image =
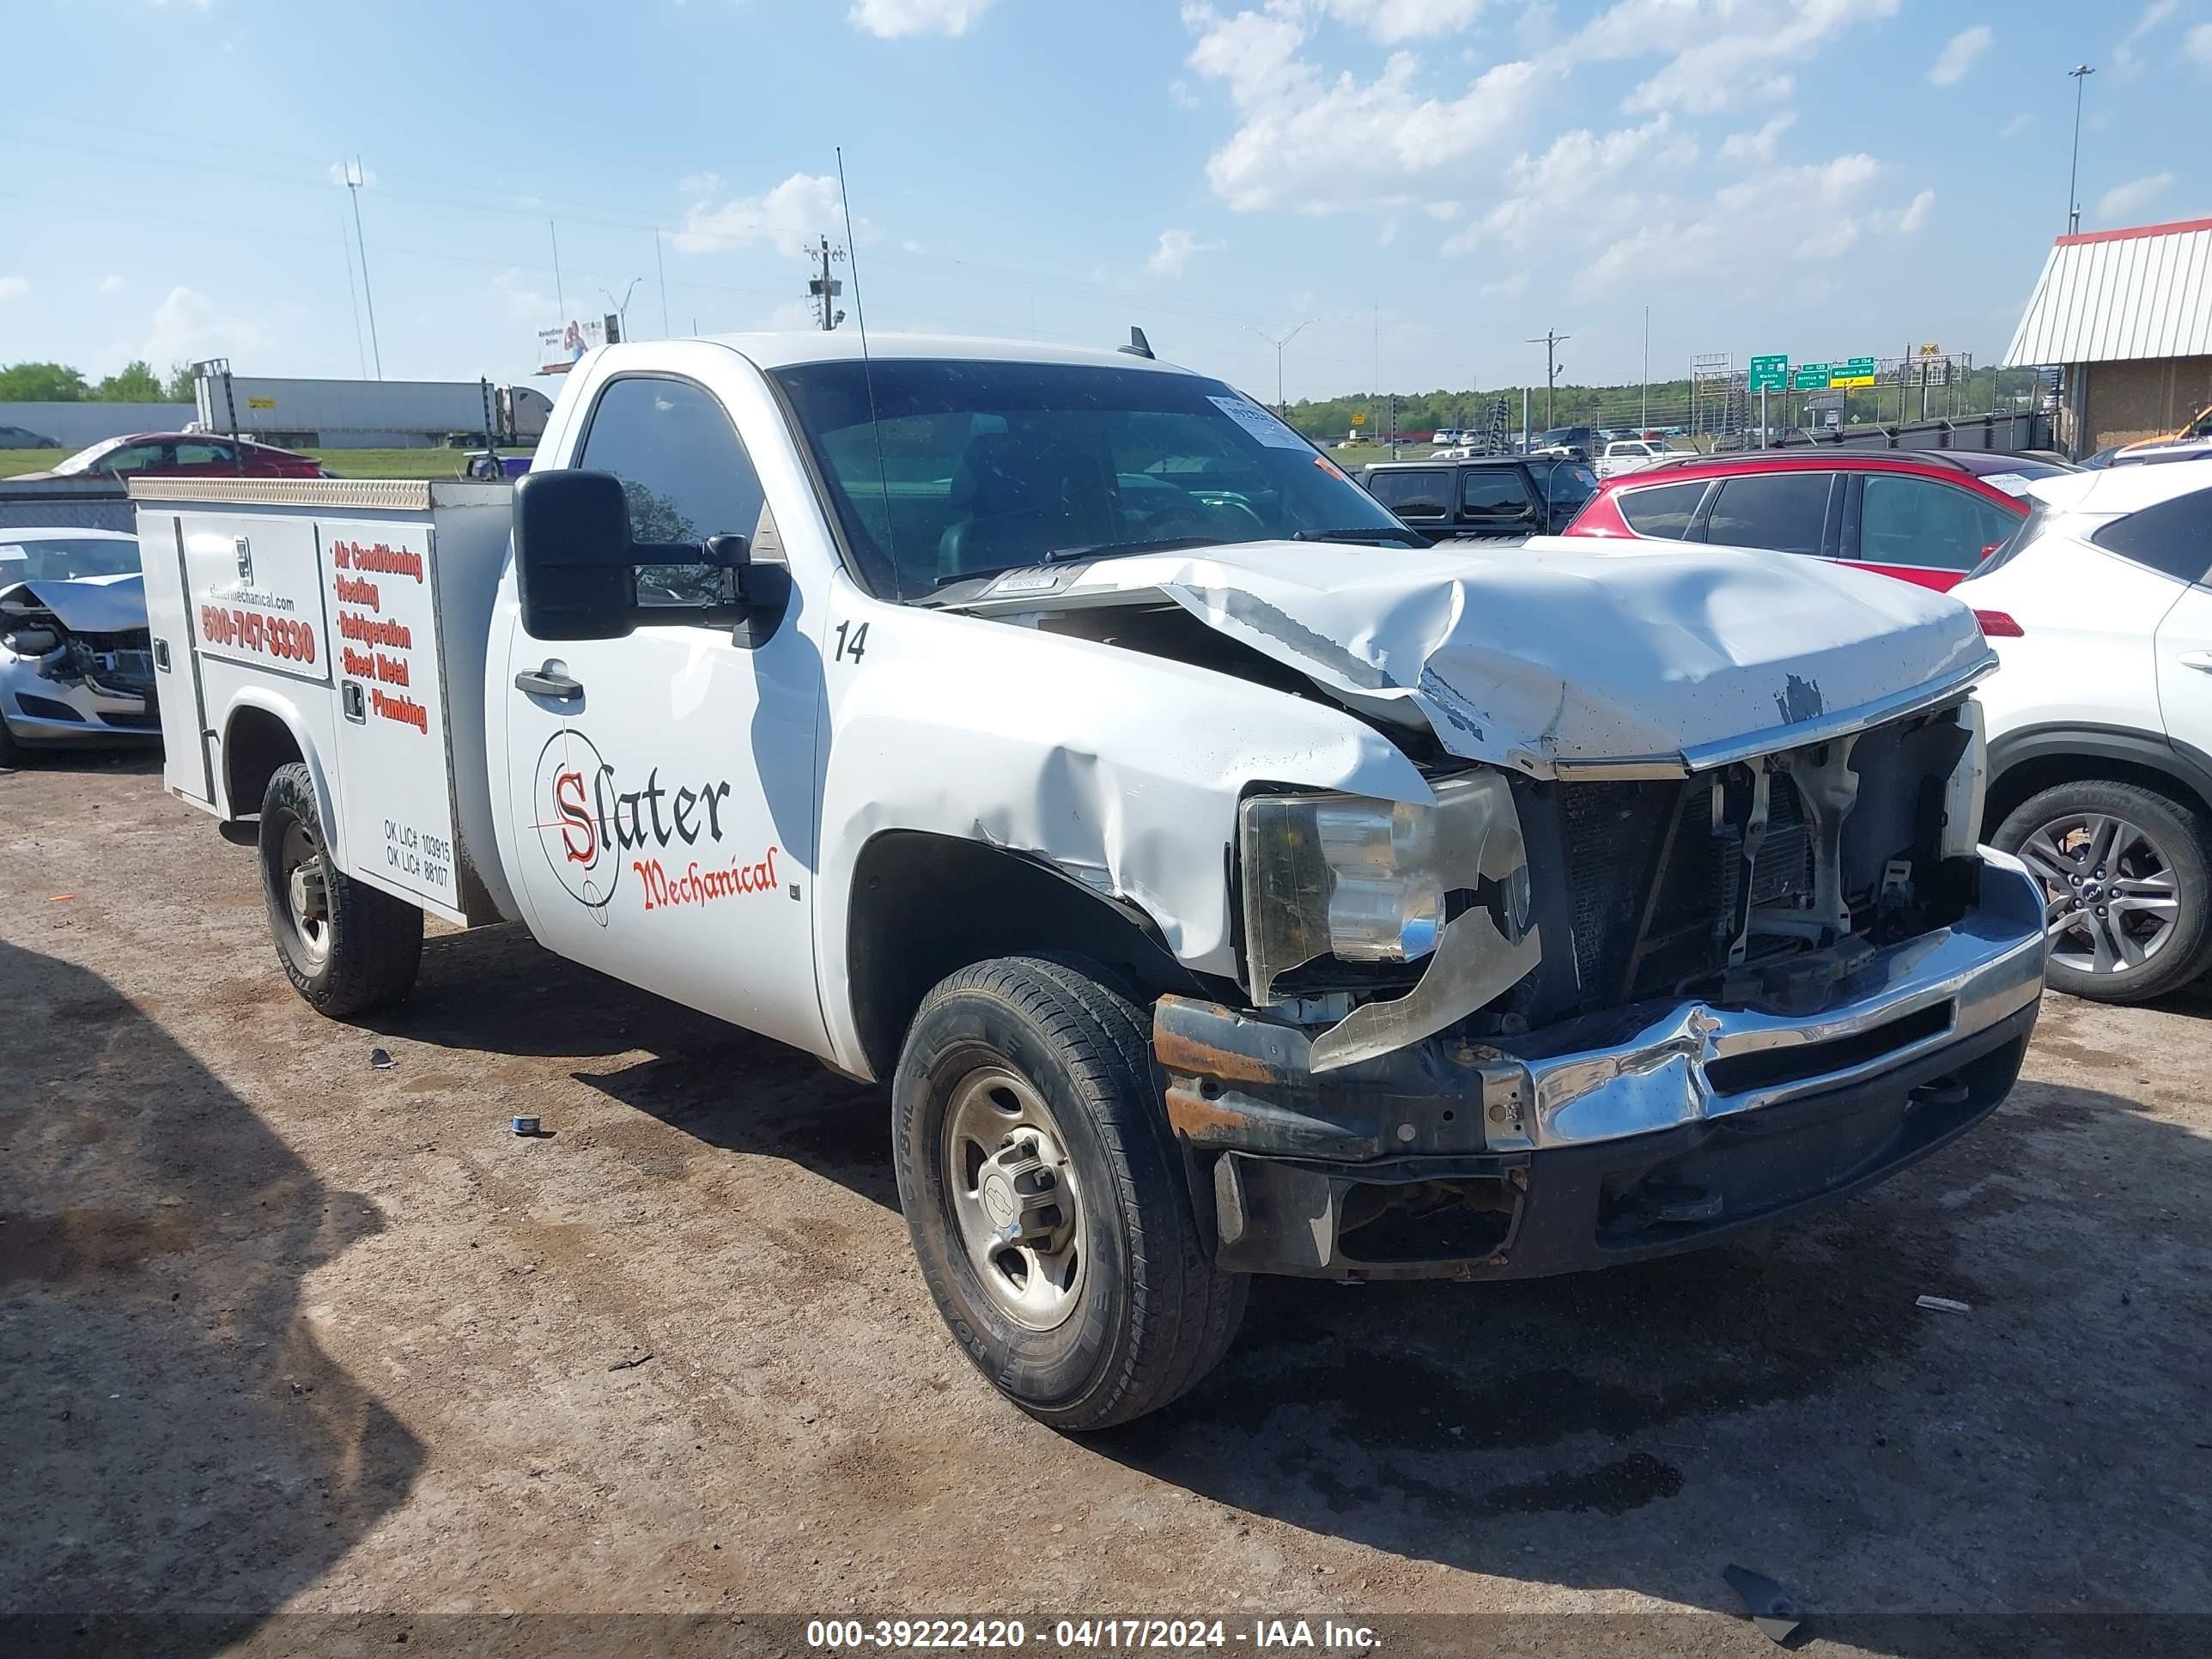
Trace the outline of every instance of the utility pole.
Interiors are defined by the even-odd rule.
[[[600,290],[609,301],[610,306],[617,314],[619,331],[623,339],[628,340],[630,337],[627,323],[627,307],[635,287],[642,277],[633,277],[620,301],[617,301],[611,290],[603,287]]]
[[[380,345],[379,342],[374,311],[374,304],[358,204],[358,191],[365,181],[364,171],[357,157],[345,165],[345,181],[352,199],[356,234],[356,239],[361,258],[362,286],[368,317],[371,343],[375,362],[377,380],[381,380]]]
[[[842,281],[831,276],[832,261],[843,261],[847,256],[843,248],[833,249],[825,236],[820,239],[817,249],[811,252],[809,256],[817,264],[819,274],[809,282],[810,295],[818,301],[818,324],[823,331],[832,331],[844,318],[842,309],[834,309],[834,300],[842,291]]]
[[[1644,307],[1644,356],[1642,410],[1638,434],[1639,438],[1649,429],[1650,347],[1650,307],[1648,304]]]
[[[669,316],[665,270],[662,257],[660,229],[656,226],[654,231],[656,265],[664,321],[664,337],[667,337],[672,333]]]
[[[559,320],[564,327],[569,320],[565,308],[565,295],[562,284],[557,241],[557,231],[554,221],[549,218],[548,223],[556,287],[556,307],[560,313]]]
[[[1279,338],[1269,335],[1255,325],[1249,325],[1250,330],[1275,348],[1278,358],[1278,415],[1287,422],[1287,408],[1285,401],[1283,358],[1284,349],[1304,329],[1319,319],[1310,318],[1302,322]]]
[[[1559,334],[1548,328],[1546,335],[1527,340],[1528,343],[1543,343],[1547,345],[1547,428],[1556,424],[1556,377],[1559,367],[1555,356],[1557,345],[1565,342],[1571,337]]]
[[[343,235],[344,217],[341,216],[341,234],[342,251],[344,254],[353,325],[356,341],[357,366],[362,378],[367,379],[368,375],[366,348],[362,338],[358,294],[354,280],[352,254]]]
[[[2076,82],[2077,100],[2069,171],[2069,234],[2079,232],[2080,207],[2077,194],[2079,137],[2081,120],[2083,88],[2087,76],[2096,71],[2090,66],[2081,63],[2066,73]]]

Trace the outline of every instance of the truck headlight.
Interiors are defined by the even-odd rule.
[[[1433,951],[1445,921],[1445,884],[1437,863],[1433,808],[1341,795],[1250,797],[1240,808],[1245,933],[1255,1000],[1265,1004],[1276,977],[1323,955],[1358,963],[1408,962]]]

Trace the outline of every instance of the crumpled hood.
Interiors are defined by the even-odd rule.
[[[0,591],[0,607],[21,606],[28,601],[52,611],[63,626],[75,632],[88,634],[113,633],[148,628],[143,576],[137,572],[64,580],[35,580],[19,582]]]
[[[1542,775],[1559,763],[1668,757],[1823,717],[1972,672],[1990,653],[1970,611],[1956,601],[1922,587],[1809,557],[1682,544],[1539,538],[1516,550],[1422,549],[1267,541],[1101,561],[1036,605],[1042,611],[1116,592],[1164,593],[1218,630],[1298,670],[1349,704],[1395,721],[1424,720],[1449,752]]]

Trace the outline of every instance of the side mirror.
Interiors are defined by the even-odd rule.
[[[637,606],[628,504],[618,479],[608,472],[566,469],[526,473],[514,486],[514,536],[521,618],[526,632],[535,640],[558,641],[620,638],[632,631]]]

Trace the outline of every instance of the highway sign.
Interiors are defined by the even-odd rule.
[[[1826,362],[1801,363],[1794,372],[1791,380],[1792,388],[1798,391],[1819,391],[1827,389],[1831,381],[1830,366]]]
[[[1786,354],[1753,356],[1749,361],[1747,390],[1753,392],[1784,390],[1787,382],[1788,360]]]
[[[1839,387],[1872,386],[1876,380],[1875,360],[1869,356],[1838,362],[1832,365],[1829,384]]]

